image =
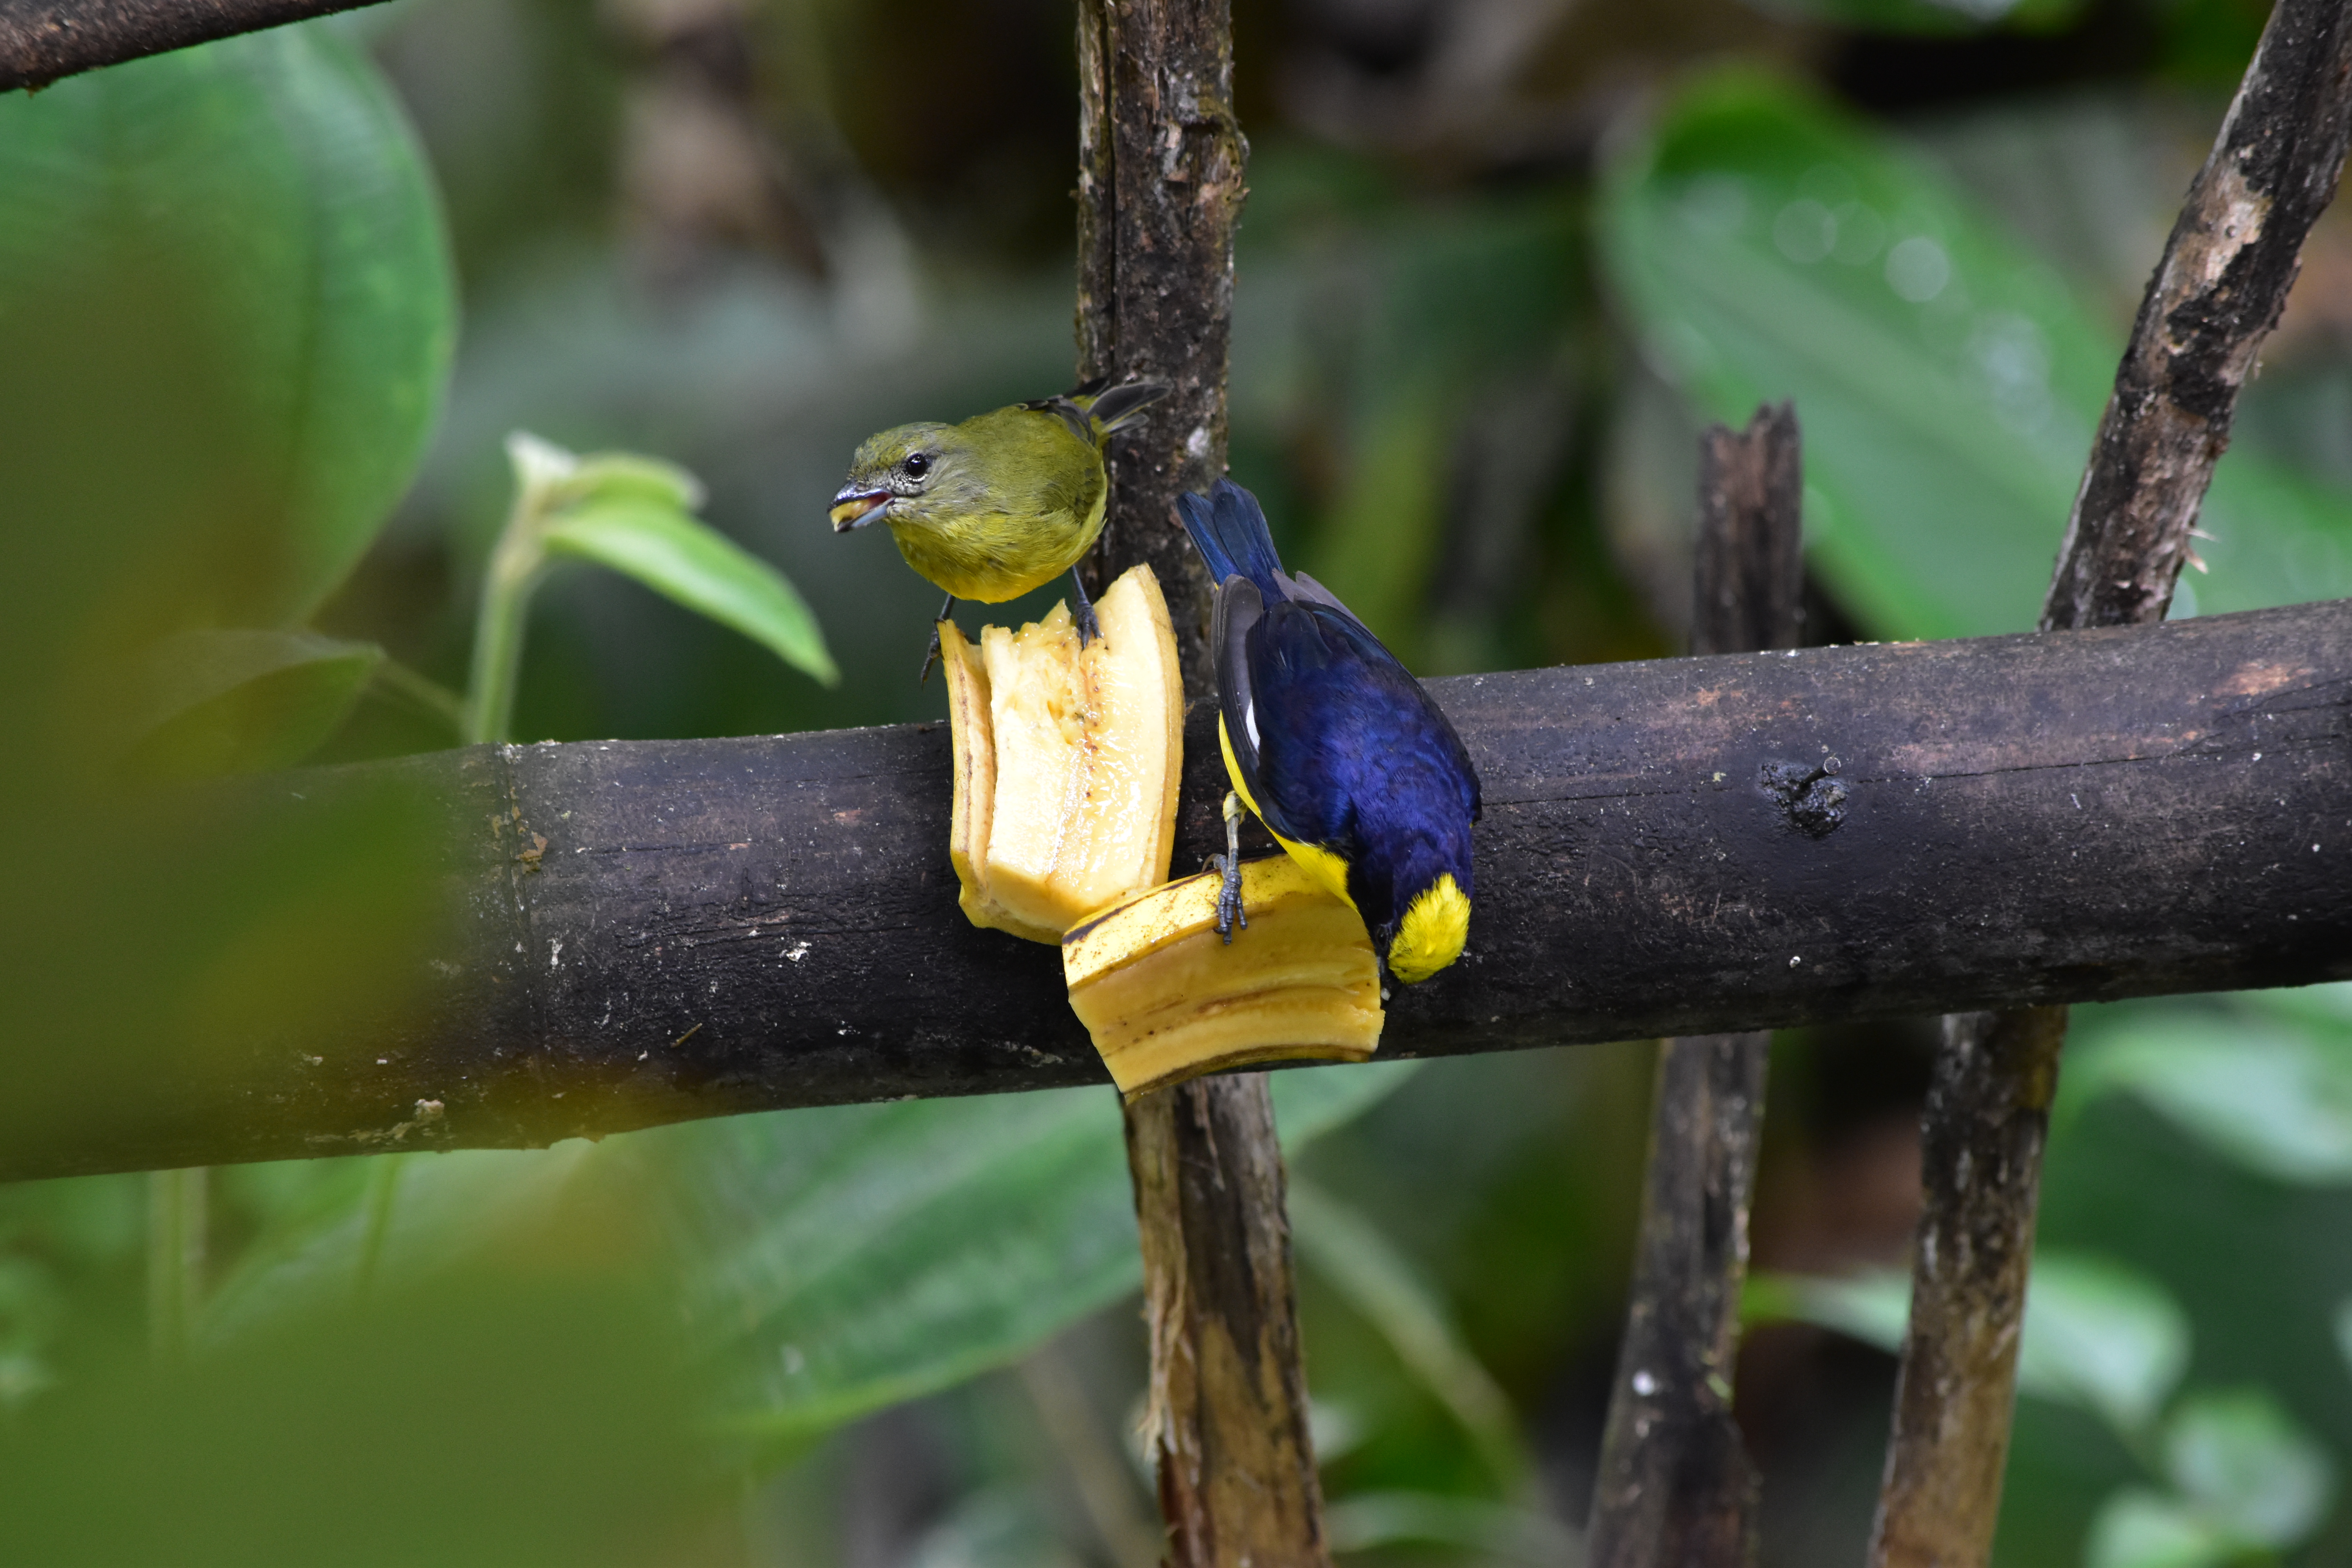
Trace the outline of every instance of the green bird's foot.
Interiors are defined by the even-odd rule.
[[[929,673],[943,654],[940,629],[951,617],[956,602],[955,598],[951,595],[946,599],[935,619],[928,649],[919,674],[919,685],[927,685]]]
[[[1096,612],[1076,567],[1071,573],[1076,604],[1072,618],[1078,634],[1081,648],[1089,646],[1102,636]]]
[[[1223,805],[1228,847],[1223,855],[1211,857],[1208,868],[1221,873],[1222,884],[1217,901],[1217,929],[1224,944],[1230,945],[1236,926],[1245,930],[1248,924],[1242,891],[1242,864],[1238,847],[1241,809],[1237,793],[1229,792]]]

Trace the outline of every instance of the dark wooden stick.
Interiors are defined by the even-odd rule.
[[[1171,1568],[1239,1568],[1251,1563],[1328,1564],[1297,1325],[1283,1166],[1264,1074],[1256,1073],[1184,1085],[1147,1097],[1129,1109],[1127,1137],[1143,1253],[1150,1374],[1145,1431],[1155,1455]]]
[[[1183,490],[1203,491],[1224,472],[1234,231],[1242,205],[1247,147],[1232,110],[1231,0],[1082,0],[1077,11],[1081,100],[1076,329],[1080,376],[1162,381],[1171,392],[1150,409],[1145,428],[1118,439],[1106,530],[1090,563],[1097,586],[1139,561],[1153,566],[1177,626],[1187,692],[1197,700],[1214,691],[1205,639],[1211,584],[1172,510]]]
[[[1791,404],[1759,408],[1744,432],[1737,434],[1718,424],[1701,437],[1698,526],[1695,556],[1692,653],[1702,656],[1796,647],[1802,633],[1801,453],[1799,426]]]
[[[2060,549],[2041,621],[2044,630],[2156,623],[2166,615],[2213,468],[2227,445],[2237,396],[2286,300],[2305,235],[2334,195],[2352,132],[2352,10],[2338,0],[2279,0],[2209,158],[2194,181],[2143,301]],[[2041,1138],[2066,1022],[2063,1009],[2040,1008],[1948,1019],[1925,1128],[1924,1205],[1914,1270],[1914,1300],[1870,1561],[1873,1565],[1979,1565],[1988,1561],[1998,1511],[2037,1200]]]
[[[0,92],[40,89],[67,76],[225,37],[379,3],[375,0],[0,0]]]
[[[0,1094],[0,1179],[420,1147],[514,1146],[764,1108],[1104,1082],[1098,1059],[1069,1010],[1056,952],[969,924],[946,854],[950,780],[945,725],[740,739],[483,747],[235,782],[186,800],[125,803],[120,826],[237,871],[283,844],[304,876],[247,886],[222,936],[221,973],[155,965],[134,922],[101,933],[154,1008],[152,1026],[114,1025],[104,997],[26,994],[46,977],[19,972],[0,1010],[43,1022]],[[2352,978],[2352,602],[2127,628],[1570,668],[1431,681],[1486,781],[1478,905],[1465,960],[1390,1000],[1383,1055],[1446,1054]],[[1222,766],[1207,710],[1190,724],[1176,864],[1222,848]],[[223,1005],[249,942],[268,933],[300,961],[300,1005]],[[129,883],[113,895],[140,918],[167,919],[187,897]]]
[[[1588,1552],[1591,1568],[1727,1568],[1755,1558],[1757,1479],[1731,1415],[1731,1384],[1748,1251],[1748,1218],[1762,1119],[1769,1032],[1673,1037],[1661,1042],[1641,1225],[1628,1314],[1599,1463]],[[1801,633],[1801,475],[1800,435],[1792,407],[1761,408],[1741,435],[1717,425],[1702,437],[1692,643],[1699,655],[1795,647]]]
[[[2063,1006],[1947,1015],[1925,1114],[1922,1182],[1930,1199],[1918,1233],[1912,1307],[1896,1398],[1894,1443],[1870,1549],[1873,1563],[1912,1565],[1982,1564],[1990,1560],[2010,1430],[2039,1174],[2066,1021]]]
[[[1157,379],[1172,388],[1141,432],[1124,437],[1113,458],[1108,526],[1090,563],[1097,585],[1139,562],[1152,567],[1171,605],[1189,695],[1198,700],[1214,690],[1205,637],[1210,584],[1172,510],[1181,490],[1204,490],[1223,471],[1234,244],[1246,149],[1232,110],[1231,0],[1081,0],[1077,16],[1081,100],[1077,334],[1080,378]],[[1282,1161],[1265,1076],[1247,1074],[1187,1083],[1127,1105],[1126,1134],[1141,1241],[1150,1352],[1150,1424],[1171,1568],[1328,1563],[1297,1330]]]

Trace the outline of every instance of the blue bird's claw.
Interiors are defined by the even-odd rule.
[[[1225,945],[1231,944],[1235,925],[1246,930],[1248,923],[1243,898],[1241,859],[1239,853],[1240,805],[1237,794],[1228,791],[1223,808],[1227,845],[1225,854],[1210,858],[1209,868],[1221,873],[1222,884],[1217,901],[1217,929]]]
[[[1246,929],[1248,923],[1241,892],[1241,869],[1238,858],[1221,855],[1209,857],[1207,868],[1221,874],[1222,885],[1218,897],[1216,927],[1224,944],[1231,945],[1235,928]]]

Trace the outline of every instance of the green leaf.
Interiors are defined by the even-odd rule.
[[[144,698],[131,765],[142,775],[184,778],[262,771],[292,765],[338,731],[384,658],[376,645],[326,638],[310,633],[246,629],[183,632],[158,643],[146,662]]]
[[[917,1101],[702,1122],[657,1135],[670,1144],[695,1240],[688,1310],[713,1352],[734,1358],[748,1426],[775,1438],[801,1437],[1006,1363],[1140,1285],[1140,1268],[1118,1108],[1105,1090],[1074,1089],[971,1100]],[[1419,1066],[1404,1062],[1274,1073],[1270,1079],[1286,1149],[1294,1151],[1377,1102]]]
[[[2159,1283],[2112,1261],[2062,1252],[2037,1253],[2031,1279],[2019,1360],[2020,1392],[2092,1411],[2129,1435],[2146,1427],[2168,1396],[2187,1364],[2190,1334],[2186,1316]],[[1892,1352],[1899,1351],[1908,1326],[1910,1279],[1902,1270],[1879,1270],[1842,1279],[1767,1273],[1752,1277],[1742,1300],[1746,1321],[1801,1321],[1829,1328]]]
[[[1475,1553],[1478,1561],[1546,1565],[1583,1562],[1581,1536],[1566,1529],[1547,1514],[1455,1495],[1410,1491],[1360,1492],[1328,1503],[1325,1511],[1329,1542],[1338,1552],[1351,1553],[1408,1544],[1438,1545]]]
[[[1946,37],[1978,33],[1998,27],[2044,30],[2063,26],[2080,13],[2083,0],[1750,0],[1758,10],[1786,20],[1826,25],[1866,32]]]
[[[782,1445],[1017,1359],[1073,1322],[1137,1288],[1140,1271],[1117,1100],[1106,1089],[782,1111],[696,1122],[539,1152],[471,1152],[373,1162],[369,1179],[339,1179],[289,1209],[255,1245],[209,1300],[199,1334],[215,1343],[351,1300],[371,1279],[401,1280],[532,1235],[580,1193],[658,1194],[669,1208],[662,1228],[677,1257],[683,1309],[700,1357],[719,1377],[731,1424]],[[1403,1062],[1273,1074],[1285,1147],[1293,1151],[1394,1090],[1419,1065]],[[380,1132],[390,1149],[430,1137],[422,1121]]]
[[[1397,1090],[1425,1064],[1412,1058],[1289,1068],[1271,1073],[1268,1081],[1278,1128],[1286,1149],[1300,1148],[1359,1117]]]
[[[2334,1462],[2264,1388],[2252,1387],[2224,1392],[2202,1393],[2185,1399],[2167,1424],[2163,1445],[2167,1472],[2174,1486],[2203,1519],[2240,1543],[2282,1550],[2298,1543],[2319,1523],[2332,1498],[2335,1483]]]
[[[1907,1273],[1885,1268],[1843,1278],[1802,1276],[1768,1271],[1751,1273],[1743,1289],[1741,1310],[1743,1322],[1751,1325],[1779,1321],[1802,1321],[1827,1328],[1893,1353],[1900,1350],[1907,1325],[1910,1284]]]
[[[2237,1544],[2184,1503],[2147,1488],[2125,1488],[2109,1497],[2093,1520],[2085,1550],[2085,1568],[2214,1568],[2238,1556]]]
[[[1686,91],[1608,173],[1601,226],[1603,260],[1649,360],[1711,418],[1741,424],[1759,403],[1793,397],[1804,435],[1809,552],[1841,599],[1876,636],[1950,637],[2031,628],[2123,345],[2084,305],[2071,285],[1913,153],[1775,80],[1740,71],[1711,77]],[[2210,574],[2189,584],[2202,610],[2245,608],[2352,593],[2352,503],[2240,452],[2221,465],[2204,512]]]
[[[0,96],[0,466],[8,471],[12,529],[93,530],[123,544],[105,564],[123,598],[157,600],[169,624],[292,626],[307,618],[352,568],[409,480],[439,410],[454,334],[455,287],[435,195],[418,144],[385,82],[367,60],[320,28],[295,26],[158,56],[68,79],[37,94]]]
[[[676,1178],[691,1258],[687,1310],[706,1351],[736,1368],[729,1386],[747,1426],[772,1437],[803,1436],[996,1366],[1137,1287],[1139,1267],[1115,1098],[1102,1089],[1075,1089],[964,1100],[918,1101],[733,1119],[656,1134]]]
[[[2126,1434],[2145,1430],[2155,1419],[2188,1367],[2191,1332],[2187,1316],[2164,1287],[2147,1276],[2105,1258],[2052,1250],[2036,1254],[2031,1278],[2019,1364],[2019,1387],[2036,1395],[2092,1410]]]
[[[2264,1175],[2299,1184],[2331,1184],[2352,1181],[2352,1026],[2297,1019],[2274,1008],[2269,1017],[2247,1008],[2225,1013],[2177,1008],[2133,1009],[2094,1020],[2070,1053],[2065,1097],[2076,1105],[2118,1091],[2138,1099],[2214,1152]]]
[[[408,1282],[522,1245],[545,1229],[579,1184],[595,1173],[601,1146],[572,1140],[543,1151],[473,1150],[322,1163],[317,1176],[243,1252],[204,1304],[194,1336],[200,1342],[221,1345],[296,1324],[362,1300],[380,1283]],[[432,1111],[420,1105],[415,1118],[377,1131],[383,1146],[393,1150],[428,1140]]]
[[[552,518],[542,531],[549,555],[590,561],[627,575],[685,606],[757,640],[792,666],[831,686],[840,679],[813,612],[780,572],[680,509],[680,500],[659,497],[641,468],[624,476],[621,484],[607,482]]]
[[[1494,1477],[1507,1491],[1518,1488],[1532,1470],[1510,1401],[1463,1339],[1447,1303],[1366,1216],[1302,1177],[1292,1176],[1287,1190],[1287,1206],[1299,1257],[1386,1339],[1402,1363],[1451,1412],[1473,1438]]]

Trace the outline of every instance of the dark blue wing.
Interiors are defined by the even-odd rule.
[[[1444,794],[1444,806],[1475,820],[1481,810],[1476,775],[1452,725],[1394,656],[1343,608],[1292,601],[1268,605],[1248,634],[1248,690],[1255,708],[1255,794],[1271,826],[1285,837],[1350,852],[1364,816],[1386,816],[1382,807],[1400,785]]]

